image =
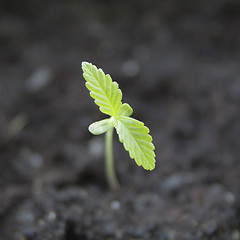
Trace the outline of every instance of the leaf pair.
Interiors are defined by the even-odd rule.
[[[132,108],[126,103],[122,104],[122,93],[118,86],[118,84],[112,80],[109,74],[105,75],[102,69],[97,69],[97,67],[87,62],[82,62],[83,75],[86,81],[86,86],[89,90],[91,96],[99,107],[100,111],[110,116],[111,118],[100,121],[94,123],[89,126],[89,131],[94,134],[97,135],[107,132],[111,128],[115,127],[118,134],[120,142],[122,142],[125,148],[129,153],[131,158],[135,159],[137,164],[147,170],[151,170],[155,168],[155,159],[154,146],[152,142],[152,138],[149,134],[149,129],[142,122],[130,117],[133,112]]]

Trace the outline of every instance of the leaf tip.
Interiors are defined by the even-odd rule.
[[[154,162],[150,163],[147,165],[142,165],[142,167],[146,170],[147,170],[151,171],[155,169],[155,160]]]
[[[92,65],[92,64],[86,61],[82,61],[81,66],[82,66],[82,70],[85,71],[85,70],[88,66]]]
[[[88,128],[89,132],[90,132],[95,135],[99,135],[104,133],[108,131],[109,129],[113,128],[113,121],[111,117],[110,119],[106,119],[92,123]]]

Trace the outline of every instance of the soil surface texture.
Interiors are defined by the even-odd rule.
[[[188,1],[175,0],[163,1],[145,0],[120,1],[112,0],[86,1],[2,0],[0,4],[0,240],[123,240],[240,240],[240,57],[240,0]],[[123,93],[123,102],[129,103],[134,110],[133,117],[142,121],[150,128],[156,150],[156,169],[150,172],[137,166],[114,134],[114,154],[117,173],[121,186],[118,192],[110,191],[104,176],[104,136],[93,136],[88,131],[88,127],[92,122],[106,118],[90,98],[80,66],[82,61],[89,61],[101,68],[118,82]]]

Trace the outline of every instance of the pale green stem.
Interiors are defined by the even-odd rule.
[[[113,127],[106,132],[106,136],[105,141],[106,139],[105,146],[105,171],[107,179],[109,185],[112,190],[117,190],[119,186],[118,180],[117,179],[114,165],[113,150],[112,141],[113,143]]]

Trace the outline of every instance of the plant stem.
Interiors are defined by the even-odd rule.
[[[119,184],[117,179],[115,170],[114,166],[113,149],[112,143],[113,141],[113,127],[106,132],[106,136],[105,141],[106,139],[105,146],[105,172],[107,179],[109,185],[111,189],[115,191],[116,190],[119,188]]]

